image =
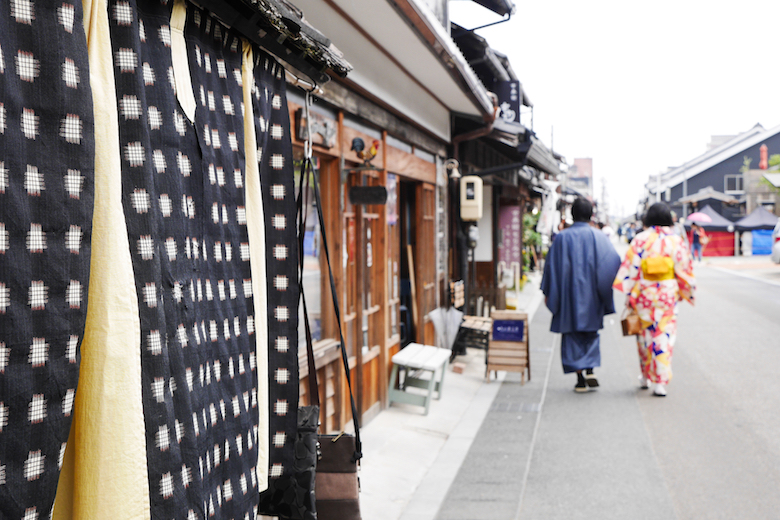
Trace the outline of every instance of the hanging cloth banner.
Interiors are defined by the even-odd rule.
[[[519,80],[511,80],[507,81],[496,81],[496,94],[499,99],[499,105],[500,111],[499,116],[505,123],[514,123],[520,126],[521,118],[521,111],[522,89]]]
[[[0,286],[0,517],[89,520],[100,518],[242,519],[255,517],[261,491],[291,474],[298,394],[297,311],[295,209],[291,147],[283,68],[206,12],[180,1],[138,0],[87,0],[49,8],[37,2],[12,1],[9,16],[0,17],[0,254],[4,276]]]
[[[95,58],[93,82],[104,96],[94,100],[105,122],[97,141],[110,143],[99,150],[101,200],[94,213],[106,235],[96,239],[96,249],[109,242],[114,248],[110,255],[92,258],[103,274],[89,292],[103,294],[105,306],[89,316],[88,329],[94,332],[78,395],[73,433],[65,456],[54,519],[135,518],[253,518],[269,478],[287,475],[292,448],[298,390],[296,286],[283,283],[297,275],[291,152],[283,69],[266,54],[251,46],[209,14],[181,1],[133,0],[90,4],[90,59]]]
[[[73,418],[88,300],[94,187],[94,122],[86,42],[81,3],[53,5],[28,1],[3,2],[0,20],[0,518],[48,518],[54,502],[61,464]]]
[[[240,38],[202,11],[189,7],[184,31],[191,84],[200,97],[192,121],[180,107],[192,106],[185,82],[175,80],[182,63],[173,61],[171,21],[182,18],[183,5],[139,0],[135,3],[120,1],[109,7],[119,116],[119,142],[123,157],[122,167],[123,201],[140,315],[142,386],[151,518],[204,517],[242,518],[253,510],[256,497],[256,468],[258,435],[255,315],[251,283],[250,255],[245,217],[244,156],[240,149],[244,142],[243,86],[232,71],[242,72],[243,46]]]

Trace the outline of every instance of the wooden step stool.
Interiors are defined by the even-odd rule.
[[[424,415],[428,414],[431,399],[436,391],[436,400],[441,397],[446,366],[451,354],[449,349],[411,343],[392,357],[393,365],[388,394],[389,404],[396,402],[421,406],[425,408]],[[405,387],[413,387],[427,389],[427,394],[419,394],[407,392]],[[415,372],[430,372],[430,379],[422,378],[411,374]],[[404,376],[399,389],[394,388],[399,381],[399,369]],[[437,372],[441,373],[438,381],[436,380]]]

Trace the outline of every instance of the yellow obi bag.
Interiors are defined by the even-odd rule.
[[[660,281],[669,280],[674,278],[674,262],[670,257],[664,256],[658,256],[643,259],[641,263],[642,271],[645,279],[651,281]]]

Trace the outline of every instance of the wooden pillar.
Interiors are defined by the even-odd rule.
[[[381,307],[375,318],[375,323],[380,350],[378,360],[378,393],[381,408],[387,408],[388,376],[387,372],[388,362],[388,351],[387,338],[389,338],[389,306],[388,301],[390,296],[388,292],[388,245],[387,206],[378,206],[378,216],[376,228],[379,236],[373,237],[375,247],[374,261],[376,277],[373,289],[376,301]],[[387,186],[387,131],[382,131],[382,145],[380,149],[382,169],[377,183],[381,186]]]
[[[431,341],[431,336],[436,336],[429,331],[426,339],[426,317],[432,309],[430,305],[435,288],[435,185],[424,183],[418,183],[416,191],[415,226],[416,232],[413,263],[414,267],[414,284],[413,297],[416,296],[417,318],[415,338],[418,343],[425,344],[426,340]]]
[[[338,131],[338,148],[339,162],[337,168],[337,175],[333,192],[335,213],[334,218],[337,222],[337,228],[335,240],[333,239],[332,258],[335,265],[332,265],[340,307],[341,323],[342,330],[344,334],[348,333],[347,323],[345,319],[349,311],[345,295],[345,272],[343,255],[344,248],[349,246],[344,243],[343,214],[345,209],[342,194],[342,183],[344,178],[342,172],[346,148],[343,141],[344,129],[344,113],[339,110],[337,119]],[[342,430],[351,418],[351,411],[346,374],[339,369],[334,380],[338,389],[338,419],[337,423]],[[346,344],[341,346],[346,349]]]
[[[363,300],[365,289],[365,228],[363,220],[363,206],[355,203],[354,208],[355,213],[356,233],[355,263],[357,295],[355,304],[356,314],[354,329],[356,339],[354,344],[356,361],[354,390],[358,415],[358,421],[362,426],[363,402],[363,314],[364,307]],[[358,185],[362,184],[362,174],[358,173]]]

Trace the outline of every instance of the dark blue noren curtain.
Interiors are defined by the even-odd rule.
[[[151,515],[153,519],[251,518],[258,502],[256,466],[258,441],[267,439],[267,432],[258,432],[258,389],[254,312],[244,192],[245,161],[241,38],[206,13],[188,4],[185,30],[190,76],[197,104],[194,121],[188,120],[177,99],[171,48],[171,3],[158,0],[111,1],[110,6],[111,37],[114,55],[122,162],[123,198],[141,318],[141,357]]]
[[[197,106],[191,121],[177,99],[170,24],[173,2],[162,0],[108,0],[108,11],[119,123],[118,146],[121,156],[122,199],[140,316],[140,353],[151,519],[253,518],[259,502],[258,472],[277,483],[289,477],[298,398],[297,341],[297,255],[291,147],[283,68],[256,48],[252,106],[265,213],[265,257],[250,259],[245,192],[243,41],[206,12],[188,4],[185,32],[189,71]],[[93,203],[95,134],[81,3],[8,0],[0,8],[0,130],[0,517],[39,520],[50,514],[70,426],[86,312]],[[267,315],[257,322],[268,328],[268,359],[258,360],[250,260],[266,263]],[[268,363],[269,394],[258,395],[258,365]],[[259,431],[258,402],[270,404],[270,430]],[[259,443],[270,443],[270,467],[257,469]]]
[[[72,418],[87,307],[94,180],[94,125],[86,42],[83,26],[81,2],[68,3],[37,0],[9,0],[0,2],[0,518],[48,519],[51,510]]]
[[[261,495],[260,513],[289,517],[291,512],[286,506],[300,501],[302,491],[296,488],[293,476],[294,443],[296,434],[299,390],[298,351],[298,252],[295,218],[295,196],[289,114],[287,107],[284,70],[266,54],[259,53],[255,63],[255,82],[252,99],[258,145],[258,156],[263,196],[267,250],[268,323],[269,329],[269,423],[270,436],[269,489]]]

